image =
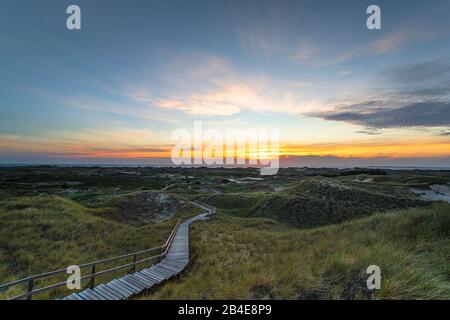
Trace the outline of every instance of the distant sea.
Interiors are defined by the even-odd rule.
[[[405,166],[365,166],[367,167],[362,167],[365,168],[381,169],[392,170],[450,170],[450,167],[425,167]]]

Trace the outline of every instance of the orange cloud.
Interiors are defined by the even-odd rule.
[[[413,157],[417,158],[440,157],[445,157],[450,156],[450,142],[448,139],[436,138],[429,139],[405,141],[397,141],[387,142],[383,141],[373,142],[345,143],[310,145],[285,145],[280,147],[280,155],[294,155],[303,156],[307,155],[326,156],[349,157],[375,158],[377,157],[400,158]]]
[[[67,158],[121,158],[125,159],[140,158],[170,158],[173,145],[168,143],[155,144],[143,137],[141,141],[137,139],[133,145],[133,137],[129,135],[119,139],[113,134],[110,141],[102,139],[85,140],[81,137],[64,140],[53,140],[12,136],[0,136],[0,153],[31,153],[51,155]],[[408,140],[404,138],[393,141],[374,140],[358,142],[314,144],[304,144],[280,143],[278,155],[311,156],[334,156],[344,158],[354,157],[363,158],[417,158],[450,157],[450,140],[443,136]],[[275,156],[269,145],[267,150],[235,150],[235,156],[250,158],[257,157],[258,153],[268,152],[270,157]]]

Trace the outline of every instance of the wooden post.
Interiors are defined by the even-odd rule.
[[[33,291],[34,285],[34,279],[30,279],[28,282],[28,293],[31,293]],[[30,294],[27,296],[27,300],[32,300],[32,294]]]
[[[133,265],[131,273],[135,273],[136,271],[136,266],[137,256],[135,253],[133,256]]]
[[[94,289],[95,285],[95,278],[94,274],[96,273],[96,266],[97,265],[93,264],[91,270],[91,275],[93,275],[90,280],[89,287],[90,289]]]

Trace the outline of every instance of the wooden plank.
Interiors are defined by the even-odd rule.
[[[136,289],[138,288],[133,287],[129,284],[126,283],[120,278],[116,279],[115,278],[115,282],[116,286],[118,286],[127,290],[129,291],[131,295],[133,295],[140,290]]]
[[[173,276],[175,272],[169,271],[166,269],[165,269],[160,266],[156,266],[155,269],[155,271],[159,272],[165,275],[167,279]]]
[[[167,277],[171,277],[173,274],[173,272],[165,269],[158,265],[155,265],[153,268],[154,271],[161,273]]]
[[[170,261],[165,261],[165,263],[172,264],[174,266],[176,266],[181,269],[179,270],[184,270],[188,264],[188,262],[186,261],[180,261],[180,262],[176,264]]]
[[[177,268],[178,271],[181,271],[186,268],[187,264],[188,263],[183,263],[175,264],[169,261],[164,261],[164,264],[166,264],[175,268]]]
[[[101,286],[97,286],[94,290],[99,292],[109,299],[110,300],[119,300],[123,297],[114,291],[108,288],[103,285],[99,285]]]
[[[171,266],[167,265],[166,266],[163,262],[156,265],[159,267],[161,267],[169,271],[170,272],[174,273],[178,273],[179,271],[179,270]]]
[[[101,284],[103,285],[98,286],[97,289],[106,294],[112,297],[112,299],[116,300],[120,300],[124,298],[124,296],[110,287],[106,287],[108,286]]]
[[[161,281],[159,280],[147,273],[142,272],[140,275],[141,276],[145,278],[149,279],[149,281],[154,282],[150,285],[153,286],[154,286],[160,283]]]
[[[83,292],[78,292],[77,295],[81,300],[91,300],[88,298],[83,294],[81,293]]]
[[[135,273],[134,276],[139,279],[144,283],[146,284],[147,288],[148,288],[152,286],[156,283],[156,281],[140,273]]]
[[[137,282],[138,281],[144,285],[145,285],[146,290],[147,289],[154,285],[155,283],[156,282],[152,280],[143,276],[144,275],[139,274],[135,273],[137,274],[133,274],[133,280],[134,278]]]
[[[164,278],[161,277],[152,273],[147,270],[142,270],[141,272],[145,275],[155,280],[158,284],[162,282],[163,280],[164,282]]]
[[[185,268],[186,264],[182,262],[173,262],[173,261],[168,259],[164,259],[161,263],[165,265],[167,265],[177,269],[179,271],[183,270]]]
[[[132,294],[135,294],[139,292],[140,290],[139,288],[129,283],[122,278],[119,278],[115,280],[125,287],[129,288],[132,292]]]
[[[134,294],[133,290],[132,290],[127,287],[126,287],[116,280],[112,280],[109,284],[111,286],[115,288],[125,295],[127,297],[129,297]]]
[[[96,298],[88,294],[84,291],[82,291],[77,294],[82,298],[84,299],[82,300],[97,300]]]
[[[129,275],[122,278],[120,279],[127,282],[139,289],[139,292],[145,289],[146,289],[146,285],[140,282],[133,278],[131,277],[133,276]]]
[[[162,281],[166,280],[167,276],[164,274],[163,274],[152,267],[152,268],[147,270],[148,273],[149,271],[149,273],[154,275],[159,278],[163,280],[160,281]]]
[[[137,277],[135,273],[128,275],[127,279],[135,283],[141,287],[143,288],[141,289],[146,289],[148,287],[148,283],[142,279],[138,277]]]
[[[80,297],[78,293],[74,293],[75,298],[78,300],[85,300],[81,297]]]
[[[124,292],[123,290],[119,289],[110,282],[106,284],[105,283],[105,288],[106,287],[110,290],[115,292],[123,298],[120,299],[127,298],[129,296],[128,293]]]
[[[176,265],[183,265],[186,263],[183,261],[169,258],[165,258],[163,261],[175,264]]]
[[[108,299],[103,296],[98,294],[98,293],[91,289],[86,289],[85,292],[91,296],[93,296],[95,299],[100,300],[106,300]]]
[[[189,259],[189,256],[184,254],[173,254],[169,256],[172,260],[173,259],[181,260],[187,263]]]
[[[83,300],[82,298],[77,295],[77,293],[74,293],[65,298],[62,300]]]
[[[173,252],[169,252],[166,257],[168,257],[170,260],[172,256],[179,256],[188,257],[189,255],[190,254],[186,251],[171,251]]]
[[[158,275],[159,275],[165,279],[169,276],[171,276],[172,275],[166,272],[167,271],[162,270],[155,265],[155,266],[151,267],[153,268],[148,269],[149,272],[152,272]]]
[[[149,269],[144,269],[140,271],[140,273],[158,282],[158,283],[164,280],[164,279],[159,278],[161,277],[156,277],[151,274],[148,270]]]
[[[170,259],[172,258],[170,257],[174,257],[178,256],[183,257],[188,257],[189,255],[189,253],[185,251],[178,251],[176,252],[172,252],[168,253],[167,257]]]

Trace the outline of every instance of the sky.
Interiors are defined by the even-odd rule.
[[[295,165],[387,165],[450,166],[450,2],[445,0],[425,1],[393,1],[361,0],[323,1],[191,0],[187,1],[51,0],[3,0],[0,12],[0,163],[143,163],[168,157],[173,146],[172,133],[179,128],[192,129],[195,121],[202,121],[205,127],[224,131],[228,128],[278,129],[280,133],[280,155]],[[371,3],[381,7],[381,30],[368,30],[366,9]],[[68,30],[66,8],[75,3],[81,8],[81,30]]]

